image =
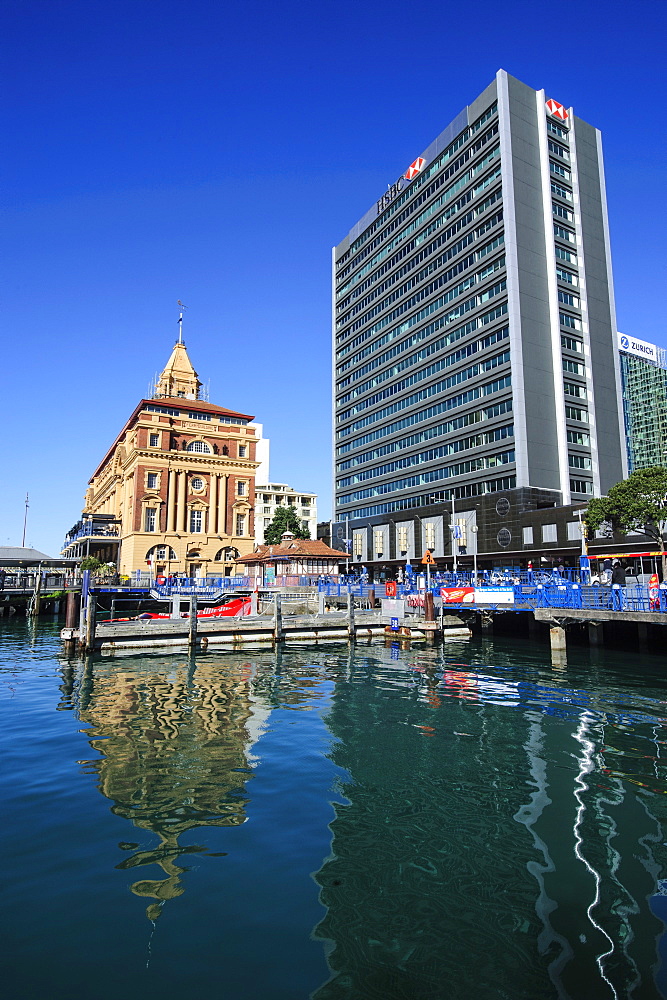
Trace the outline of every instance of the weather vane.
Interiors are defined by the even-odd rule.
[[[178,299],[177,302],[179,309],[179,318],[178,322],[179,326],[179,338],[178,343],[182,343],[182,333],[183,313],[188,307]]]

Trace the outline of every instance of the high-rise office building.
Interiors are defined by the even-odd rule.
[[[628,465],[629,471],[667,464],[667,352],[656,345],[619,333],[618,342],[620,357],[624,416],[626,433]]]
[[[626,464],[605,187],[600,132],[544,92],[534,90],[500,70],[492,83],[407,168],[333,251],[334,312],[333,349],[335,537],[363,533],[356,558],[378,563],[433,547],[446,556],[449,542],[443,505],[461,514],[462,530],[474,520],[483,498],[502,493],[517,510],[568,504],[602,493],[625,475]],[[409,536],[421,533],[421,544],[398,543],[399,524],[404,522]]]

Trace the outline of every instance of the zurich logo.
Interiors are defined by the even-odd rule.
[[[622,348],[625,349],[629,348],[629,341],[628,337],[624,336],[622,336],[620,341],[621,345]]]

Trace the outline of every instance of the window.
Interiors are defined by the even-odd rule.
[[[239,445],[238,452],[240,458],[242,458],[246,457],[247,453],[247,446],[245,445]]]
[[[578,384],[567,381],[564,381],[564,392],[570,395],[585,399],[587,398],[587,393],[586,388]]]
[[[556,245],[555,248],[555,254],[556,258],[566,261],[575,266],[577,266],[577,254],[564,248]]]
[[[571,541],[581,539],[581,534],[580,525],[578,521],[572,522],[567,522],[566,529],[567,527],[567,539]]]
[[[553,203],[552,210],[554,215],[568,221],[574,221],[574,213],[564,206],[557,203]]]
[[[573,198],[571,191],[558,182],[553,180],[551,183],[551,193],[568,201],[572,202]]]
[[[193,477],[191,481],[191,488],[194,490],[200,490],[204,488],[205,484],[204,480],[200,477]]]
[[[581,330],[581,321],[577,318],[561,312],[559,313],[560,323],[565,327],[579,331]]]
[[[563,371],[580,376],[585,376],[585,367],[583,364],[567,359],[562,359],[562,365]]]
[[[305,507],[303,508],[302,509],[302,515],[308,517],[309,517],[311,513],[310,508]]]
[[[207,442],[200,440],[195,440],[188,443],[186,449],[188,452],[192,452],[210,454],[211,452],[211,447]]]
[[[552,119],[548,118],[547,121],[547,131],[566,141],[567,141],[569,134],[568,130],[555,123]]]
[[[149,447],[158,447],[160,442],[160,437],[158,433],[150,433],[149,438]]]
[[[561,346],[566,349],[574,352],[583,353],[583,342],[576,339],[565,335],[561,335]]]
[[[569,160],[569,153],[567,149],[552,140],[548,140],[548,145],[549,151],[563,158],[564,159]]]
[[[577,275],[557,265],[556,270],[557,279],[574,286],[578,286],[578,279]]]
[[[427,549],[434,549],[436,544],[435,537],[435,524],[431,523],[427,523],[424,525],[425,533],[425,543]]]
[[[591,458],[587,456],[570,454],[568,456],[568,463],[570,468],[574,468],[587,470],[591,470]]]
[[[408,549],[407,531],[407,527],[400,527],[398,530],[398,546],[401,554],[406,553]]]
[[[271,512],[271,507],[269,506],[264,506],[263,509],[263,513],[266,514],[270,514]]]
[[[202,510],[190,510],[190,527],[189,529],[191,533],[201,533],[203,525]]]
[[[188,418],[193,419],[207,421],[211,421],[211,415],[206,413],[198,412],[188,412]]]
[[[147,473],[147,489],[157,489],[158,485],[158,473]]]
[[[559,289],[558,292],[558,301],[564,304],[572,307],[579,308],[580,302],[578,296],[566,291]]]
[[[579,493],[588,495],[592,495],[593,491],[592,483],[589,481],[570,479],[570,488],[573,493]]]
[[[245,496],[247,491],[246,489],[247,483],[243,481],[239,481],[237,484],[237,496]]]
[[[157,508],[145,508],[144,527],[144,531],[149,532],[154,532],[156,529],[156,522]]]
[[[569,180],[571,176],[570,171],[566,167],[559,163],[550,160],[549,165],[551,172],[567,180]]]
[[[566,405],[565,408],[565,412],[566,418],[576,420],[583,422],[588,422],[588,412],[584,409]]]
[[[557,542],[557,526],[554,522],[553,524],[546,524],[542,525],[542,543],[553,543]]]
[[[236,535],[241,536],[245,535],[245,522],[246,520],[245,515],[237,514],[236,517]]]
[[[269,527],[271,523],[271,519],[269,518],[264,518],[264,526],[265,528]]]
[[[572,243],[576,243],[576,238],[574,232],[563,227],[556,223],[553,224],[554,231],[554,235],[558,238]]]
[[[533,526],[524,526],[522,529],[522,539],[524,545],[533,545]]]
[[[584,446],[590,446],[590,437],[588,433],[572,430],[567,430],[567,441],[572,444]]]
[[[363,536],[361,532],[355,532],[354,537],[354,554],[359,557],[363,555]]]

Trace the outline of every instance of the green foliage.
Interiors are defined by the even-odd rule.
[[[89,570],[94,572],[98,570],[102,565],[99,559],[93,556],[87,556],[82,559],[80,566],[81,571]]]
[[[290,507],[277,507],[272,522],[265,530],[264,535],[266,544],[280,544],[282,535],[286,531],[290,531],[299,539],[310,539],[310,532],[306,529],[302,529],[301,524],[294,509]]]
[[[627,479],[610,488],[606,497],[592,499],[587,506],[586,521],[589,528],[595,530],[604,522],[609,522],[614,532],[626,533],[632,531],[639,531],[647,535],[660,546],[661,551],[665,552],[662,534],[667,516],[667,467],[652,467],[633,472]]]

